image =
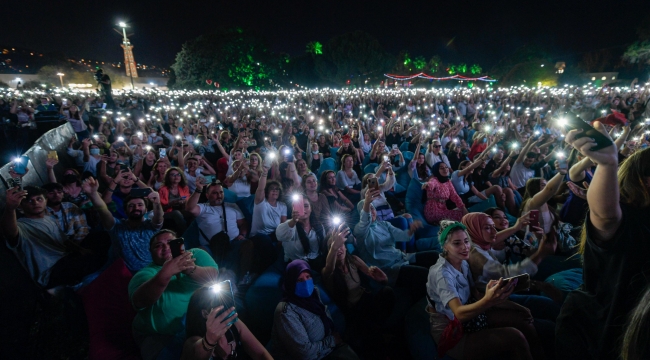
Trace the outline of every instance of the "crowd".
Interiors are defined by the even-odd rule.
[[[263,92],[159,91],[114,91],[109,105],[100,94],[57,89],[50,92],[0,91],[0,116],[20,133],[37,129],[34,113],[56,110],[77,134],[67,142],[68,168],[54,155],[47,160],[48,183],[9,188],[0,225],[7,244],[37,284],[44,289],[80,288],[115,261],[121,261],[132,275],[127,294],[136,313],[132,329],[143,358],[222,359],[349,359],[386,357],[381,341],[395,331],[382,326],[405,298],[412,305],[426,298],[419,310],[427,320],[439,355],[459,359],[498,358],[523,359],[577,358],[640,359],[649,357],[646,316],[648,279],[650,192],[650,108],[650,85],[633,82],[630,86],[527,88],[320,90]],[[276,262],[284,269],[270,343],[263,345],[239,317],[245,310],[237,300]],[[567,271],[582,271],[583,283],[567,288],[553,281]],[[323,292],[343,312],[345,328],[332,319]],[[10,174],[19,183],[26,170],[19,158]],[[574,126],[581,119],[592,122],[593,128]]]

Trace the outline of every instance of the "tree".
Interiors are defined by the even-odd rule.
[[[428,69],[431,73],[435,73],[439,72],[442,67],[442,62],[440,56],[436,55],[431,58],[427,64]]]
[[[426,59],[422,56],[417,56],[413,61],[413,66],[419,71],[420,71],[424,70],[427,64]]]
[[[478,75],[482,73],[482,68],[477,64],[473,64],[470,69],[470,72],[474,75]]]
[[[306,52],[310,54],[318,55],[322,55],[323,53],[323,44],[317,41],[313,41],[309,43],[308,43],[306,47]]]
[[[412,73],[413,69],[413,63],[410,55],[407,51],[403,50],[397,55],[392,71],[392,72],[401,75],[408,75]]]
[[[340,84],[346,84],[349,79],[352,84],[363,84],[368,77],[375,76],[381,76],[385,71],[389,70],[392,62],[391,56],[384,51],[378,40],[367,33],[360,31],[348,33],[332,38],[323,48],[323,55],[315,57],[316,72],[325,80]]]
[[[222,88],[253,88],[258,89],[268,87],[270,79],[276,74],[280,64],[280,59],[269,52],[264,39],[239,28],[231,28],[200,36],[184,44],[181,51],[176,55],[175,63],[171,66],[176,76],[175,88],[214,88],[205,81],[210,80],[219,82]]]
[[[634,43],[627,48],[623,55],[623,59],[628,62],[633,64],[638,63],[644,63],[650,66],[650,40],[643,41]]]

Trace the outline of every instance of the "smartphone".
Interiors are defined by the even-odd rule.
[[[9,188],[19,187],[20,190],[22,190],[22,181],[20,177],[14,177],[16,178],[11,178],[8,180],[9,184]]]
[[[305,209],[304,205],[303,196],[300,194],[295,194],[292,196],[293,204],[293,211],[299,213],[297,214],[301,217],[305,215]]]
[[[152,191],[152,189],[150,188],[134,188],[136,189],[131,189],[130,193],[130,197],[135,198],[143,198],[149,195]]]
[[[276,156],[277,155],[273,152],[268,152],[265,157],[264,162],[264,167],[270,168]]]
[[[166,149],[164,148],[160,148],[159,151],[159,157],[161,158],[165,158],[166,156]]]
[[[24,155],[14,160],[15,164],[13,170],[16,174],[23,175],[26,173],[28,164],[29,162],[29,157],[25,155]]]
[[[249,140],[248,146],[251,147],[256,147],[257,145],[257,141],[255,140],[251,140],[250,142]]]
[[[518,281],[515,287],[514,292],[526,291],[530,289],[531,282],[530,279],[530,275],[526,273],[520,275],[509,278],[503,279],[504,283],[507,281],[508,282],[512,281],[516,279],[518,280]]]
[[[58,153],[55,151],[49,151],[48,154],[47,158],[50,159],[58,160]]]
[[[368,187],[370,191],[370,189],[379,190],[379,187],[378,182],[376,177],[373,177],[368,179]]]
[[[211,305],[212,308],[223,306],[223,309],[218,312],[215,317],[218,317],[231,308],[234,308],[235,306],[234,296],[230,280],[227,280],[222,282],[215,284],[210,287],[212,290],[215,296]],[[228,321],[236,312],[235,308],[221,323]],[[236,319],[228,323],[228,325],[231,325],[239,319],[237,317]]]
[[[309,131],[310,137],[312,137],[313,139],[315,132],[314,134],[314,129],[310,129]]]
[[[605,148],[614,144],[612,143],[614,142],[594,128],[589,124],[581,119],[572,114],[569,113],[565,115],[566,123],[566,128],[569,130],[574,130],[582,129],[583,131],[575,136],[576,139],[584,137],[589,137],[593,138],[596,142],[596,146],[590,149],[594,151]]]
[[[206,182],[206,184],[210,184],[211,183],[216,182],[216,176],[214,175],[202,175],[204,178]]]
[[[568,164],[566,159],[564,158],[562,158],[558,160],[558,163],[559,169],[564,170],[568,169]]]
[[[538,227],[540,226],[539,219],[539,210],[531,210],[529,213],[529,226],[534,227]]]
[[[128,171],[130,170],[128,166],[125,164],[119,164],[121,170],[124,171]]]
[[[397,144],[393,144],[392,146],[392,150],[397,150],[398,148]]]
[[[172,255],[173,258],[180,256],[185,249],[184,246],[184,238],[180,238],[174,239],[168,242]]]
[[[293,153],[294,152],[288,149],[284,149],[284,155],[283,153],[286,162],[293,162],[294,160]]]

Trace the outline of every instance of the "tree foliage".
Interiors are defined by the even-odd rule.
[[[317,41],[312,41],[307,44],[306,48],[306,52],[310,54],[317,55],[322,55],[323,53],[323,44]]]
[[[425,70],[427,63],[426,59],[422,56],[417,56],[413,61],[413,66],[419,71]]]
[[[636,42],[629,46],[626,50],[623,55],[623,60],[633,64],[638,63],[644,63],[650,66],[650,40],[646,40],[644,41]]]
[[[428,61],[427,66],[428,70],[432,73],[437,73],[441,70],[442,66],[442,61],[440,57],[441,56],[435,55]]]
[[[207,35],[203,35],[191,41],[186,42],[176,57],[175,62],[172,66],[175,76],[175,88],[214,88],[212,84],[207,84],[206,80],[220,83],[221,88],[264,88],[269,86],[269,80],[276,75],[280,65],[280,59],[269,52],[265,42],[261,38],[239,28],[232,28],[217,31]]]
[[[367,33],[360,31],[356,31],[338,36],[331,39],[323,48],[323,55],[315,57],[315,64],[317,73],[325,80],[340,84],[346,84],[349,79],[352,84],[362,84],[369,76],[381,76],[385,71],[389,70],[392,62],[391,56],[381,47],[378,40]]]

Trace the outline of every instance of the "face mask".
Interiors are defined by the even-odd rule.
[[[317,154],[320,152],[317,150],[312,150],[312,154]]]
[[[78,180],[77,179],[76,175],[72,174],[66,174],[68,175],[64,175],[63,179],[63,183],[66,184],[74,183]]]
[[[96,148],[92,148],[91,150],[90,148],[90,154],[93,155],[99,155],[100,153],[100,149]]]
[[[295,294],[300,297],[302,298],[306,298],[311,296],[313,292],[314,288],[314,286],[313,279],[309,279],[303,282],[298,282],[296,285]]]

